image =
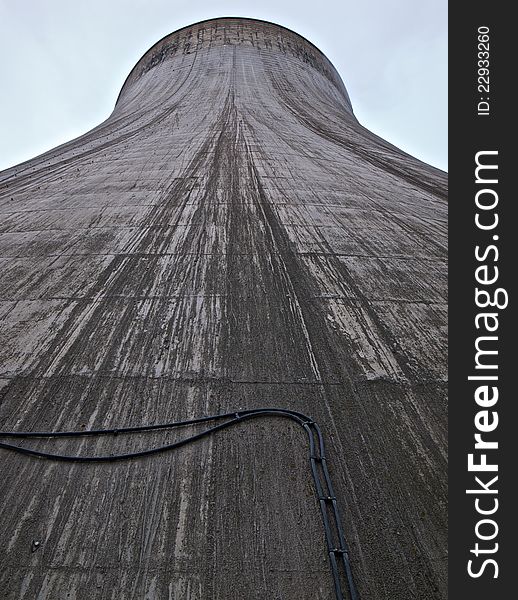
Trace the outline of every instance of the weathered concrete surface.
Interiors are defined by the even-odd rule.
[[[3,429],[68,429],[153,423],[241,408],[281,406],[303,411],[319,422],[328,441],[331,470],[351,547],[355,578],[364,599],[433,599],[446,597],[446,332],[446,175],[399,151],[357,123],[342,83],[332,66],[310,43],[281,27],[246,19],[221,19],[200,23],[170,35],[146,53],[130,75],[112,115],[91,133],[1,174],[0,285],[0,424]],[[305,435],[293,425],[273,420],[246,424],[175,452],[131,463],[108,465],[67,465],[2,453],[0,555],[0,597],[8,599],[237,599],[328,600],[334,597],[320,518],[309,475]],[[175,438],[173,434],[158,433],[132,438],[32,443],[37,447],[90,454],[143,448]]]

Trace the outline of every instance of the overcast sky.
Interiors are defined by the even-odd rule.
[[[447,0],[182,0],[0,0],[0,170],[28,159],[88,131],[109,116],[126,76],[141,56],[160,38],[181,27],[204,19],[222,16],[252,17],[272,21],[300,33],[322,50],[336,67],[348,90],[356,116],[362,124],[409,153],[447,171]]]

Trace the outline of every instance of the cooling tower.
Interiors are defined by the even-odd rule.
[[[1,174],[0,428],[5,432],[110,430],[108,435],[55,438],[1,438],[1,468],[0,597],[19,600],[330,600],[339,597],[333,570],[345,548],[328,548],[323,512],[337,506],[358,597],[372,600],[441,599],[446,597],[446,175],[408,155],[359,125],[340,76],[327,58],[305,38],[281,26],[252,19],[224,18],[201,22],[172,33],[153,46],[133,68],[108,119],[85,135]],[[129,433],[122,428],[188,420],[227,412],[236,423],[171,451],[114,462],[65,462],[19,454],[6,444],[67,456],[107,456],[137,453],[195,435],[221,421]],[[326,464],[334,489],[333,499],[319,497],[311,468],[325,464],[305,435],[318,423],[326,445]],[[307,417],[286,418],[272,410],[254,419],[242,418],[256,408],[285,409]],[[353,597],[342,572],[342,598]]]

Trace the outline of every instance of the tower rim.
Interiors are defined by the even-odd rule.
[[[151,52],[168,38],[189,29],[200,25],[217,21],[229,21],[233,20],[240,21],[248,21],[276,27],[289,33],[295,35],[321,55],[329,65],[338,79],[342,86],[352,111],[352,105],[345,85],[339,73],[331,61],[324,52],[308,39],[296,31],[272,21],[252,17],[230,16],[223,16],[219,17],[213,17],[201,20],[179,28],[167,34],[161,38],[146,50],[134,65],[125,79],[121,87],[115,103],[115,107],[117,106],[126,86],[130,81],[139,66],[146,57]]]

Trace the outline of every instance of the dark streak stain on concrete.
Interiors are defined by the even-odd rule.
[[[277,25],[246,19],[211,19],[171,34],[146,53],[127,79],[112,116],[88,134],[0,174],[0,422],[3,429],[66,429],[111,427],[167,421],[241,408],[281,406],[310,414],[323,428],[359,591],[366,600],[446,598],[446,175],[412,158],[365,129],[355,119],[346,90],[330,62],[310,42]],[[110,599],[228,599],[327,600],[334,597],[318,508],[308,473],[306,439],[294,425],[273,420],[243,425],[176,452],[131,463],[83,466],[38,461],[2,452],[2,505],[0,597],[13,600]],[[127,451],[173,440],[177,434],[158,432],[134,437],[32,442],[35,447],[87,454]]]

